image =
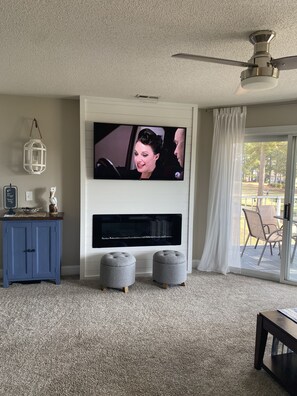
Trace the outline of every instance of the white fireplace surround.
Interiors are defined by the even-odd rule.
[[[181,244],[170,246],[171,249],[180,251],[187,257],[187,271],[192,272],[192,232],[194,188],[194,168],[196,161],[195,155],[197,142],[198,116],[198,106],[189,104],[179,104],[162,102],[152,103],[139,102],[135,100],[125,100],[106,98],[80,97],[81,141],[81,216],[80,255],[80,279],[99,277],[100,261],[104,254],[111,251],[127,251],[136,257],[136,275],[151,274],[153,254],[157,251],[168,248],[168,246],[148,246],[104,248],[92,248],[92,214],[169,213],[182,213],[182,235]],[[133,180],[93,180],[93,122],[130,123],[137,124],[173,126],[187,127],[184,175],[184,181],[169,181],[151,180],[147,181]]]

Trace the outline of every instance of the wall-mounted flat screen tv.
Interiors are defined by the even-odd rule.
[[[184,180],[184,175],[185,151],[186,128],[182,127],[154,126],[94,122],[94,179],[153,180]]]

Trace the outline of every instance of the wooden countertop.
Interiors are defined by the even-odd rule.
[[[35,220],[63,220],[64,216],[64,212],[59,212],[56,214],[51,214],[48,212],[44,212],[42,211],[35,213],[28,214],[23,212],[22,210],[17,210],[16,208],[14,215],[8,215],[8,211],[2,210],[0,212],[0,221],[14,221]]]

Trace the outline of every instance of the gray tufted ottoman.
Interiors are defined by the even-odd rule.
[[[126,294],[128,291],[128,287],[135,283],[135,257],[130,254],[126,252],[113,252],[105,254],[101,259],[100,268],[100,276],[101,290],[107,287],[112,288],[117,288],[122,289]]]
[[[173,250],[163,250],[156,252],[153,256],[153,280],[157,282],[162,284],[163,288],[167,288],[171,284],[177,284],[185,286],[185,282],[187,278],[186,263],[185,256],[180,252]]]

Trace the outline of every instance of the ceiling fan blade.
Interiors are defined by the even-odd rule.
[[[257,67],[257,65],[252,63],[244,62],[233,60],[218,58],[211,57],[205,56],[188,54],[184,53],[178,53],[171,56],[173,57],[185,59],[200,61],[227,65],[243,67]]]
[[[271,60],[271,64],[276,67],[280,70],[288,70],[297,69],[297,56],[287,56],[289,57],[285,57]]]

